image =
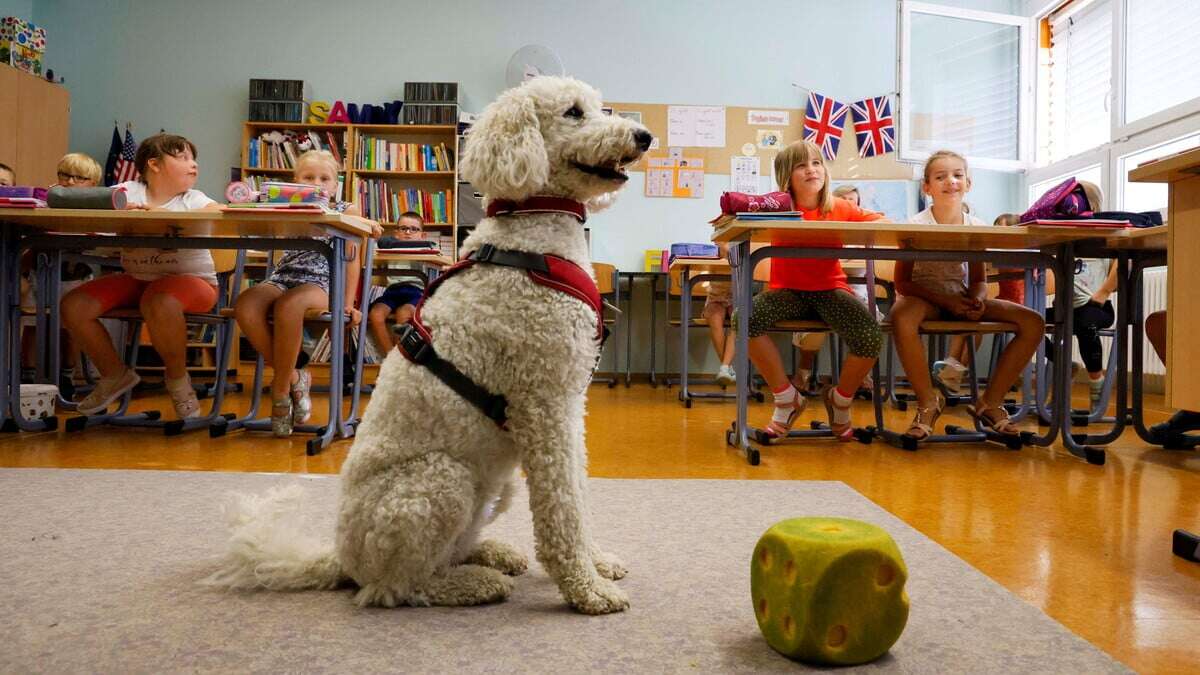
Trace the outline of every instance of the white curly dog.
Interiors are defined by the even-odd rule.
[[[594,615],[627,609],[628,597],[613,581],[627,574],[622,562],[598,548],[589,529],[584,432],[585,395],[598,352],[596,313],[582,301],[532,281],[525,270],[481,263],[446,279],[426,301],[421,313],[438,354],[483,388],[507,398],[507,424],[504,430],[426,369],[393,350],[382,366],[374,393],[342,471],[336,544],[314,538],[296,516],[298,489],[278,490],[261,497],[244,497],[230,508],[232,539],[229,553],[206,583],[230,588],[329,589],[353,581],[359,605],[471,605],[504,600],[514,587],[510,577],[525,572],[527,558],[509,545],[479,538],[482,528],[507,507],[518,466],[526,473],[538,558],[572,608]],[[624,169],[642,156],[652,138],[642,125],[603,113],[598,91],[571,78],[539,77],[506,92],[484,110],[470,133],[460,168],[462,175],[492,200],[520,201],[545,196],[585,202],[605,199],[628,179]],[[484,218],[464,244],[464,254],[485,246],[560,256],[593,274],[582,227],[578,219],[563,213],[528,213]]]

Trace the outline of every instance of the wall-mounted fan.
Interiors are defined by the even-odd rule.
[[[532,78],[541,75],[560,76],[564,74],[563,63],[557,54],[550,48],[540,45],[527,45],[517,50],[509,60],[506,71],[506,82],[509,87],[515,87]]]

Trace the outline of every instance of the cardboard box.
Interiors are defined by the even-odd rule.
[[[2,17],[0,21],[0,61],[35,75],[41,76],[43,72],[43,58],[46,45],[46,30],[29,22],[15,17]]]

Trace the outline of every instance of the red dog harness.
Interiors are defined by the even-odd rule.
[[[433,347],[431,333],[421,320],[421,312],[425,302],[445,280],[475,265],[488,264],[524,269],[531,280],[538,284],[566,294],[586,304],[597,316],[596,340],[602,345],[608,334],[603,322],[603,306],[598,289],[588,273],[573,262],[557,256],[502,249],[486,244],[451,267],[430,284],[408,323],[399,332],[399,350],[409,361],[427,368],[448,386],[478,408],[501,428],[505,427],[507,402],[503,395],[491,393],[458,370],[453,364],[438,355]],[[574,216],[582,223],[587,218],[583,205],[570,200],[536,197],[521,203],[493,201],[486,210],[489,217],[530,213],[563,212]]]

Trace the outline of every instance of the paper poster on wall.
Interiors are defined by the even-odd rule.
[[[725,119],[726,111],[723,106],[668,106],[668,145],[688,147],[725,147]]]
[[[748,121],[748,125],[753,126],[766,126],[787,127],[790,123],[790,113],[786,110],[747,110]]]
[[[755,194],[759,191],[760,161],[759,157],[741,156],[733,156],[731,160],[731,169],[730,173],[731,179],[730,191]]]
[[[908,222],[917,211],[918,182],[909,180],[830,180],[832,190],[843,185],[852,185],[857,189],[860,199],[860,206],[866,210],[882,213],[895,222]]]
[[[672,197],[699,198],[703,196],[704,184],[704,159],[684,157],[677,159],[657,157],[649,159],[645,179],[645,197]]]
[[[631,120],[640,124],[642,123],[642,113],[639,111],[621,111],[616,111],[616,115],[622,118]]]

